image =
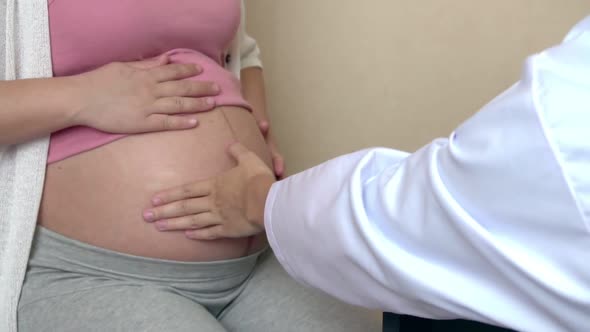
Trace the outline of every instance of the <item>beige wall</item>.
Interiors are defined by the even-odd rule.
[[[260,42],[265,66],[269,105],[274,128],[291,174],[337,155],[365,147],[378,145],[414,150],[439,136],[446,136],[453,128],[517,79],[524,59],[527,55],[559,42],[570,27],[590,12],[590,0],[502,0],[486,1],[464,0],[369,0],[248,0],[248,30]]]

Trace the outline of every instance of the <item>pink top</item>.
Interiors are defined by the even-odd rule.
[[[133,61],[168,53],[172,62],[179,63],[197,63],[204,69],[202,74],[189,79],[214,81],[220,85],[221,93],[214,97],[217,105],[231,105],[251,109],[241,95],[240,84],[236,77],[222,66],[225,60],[225,52],[236,34],[240,21],[240,0],[165,0],[49,0],[49,15],[52,59],[54,76],[68,76],[92,70],[109,63],[119,61]],[[77,126],[52,133],[49,150],[48,163],[52,163],[108,143],[125,136],[125,135],[107,133],[88,127]]]

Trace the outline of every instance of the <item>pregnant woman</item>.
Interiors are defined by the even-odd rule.
[[[225,151],[228,144],[238,140],[271,165],[279,154],[269,149],[257,123],[265,119],[261,73],[258,60],[256,43],[243,33],[243,4],[238,0],[107,0],[101,1],[79,0],[22,1],[10,0],[0,8],[7,21],[3,32],[4,74],[6,79],[43,77],[43,61],[50,55],[53,78],[5,81],[0,84],[0,191],[2,219],[0,226],[3,301],[0,319],[9,331],[17,320],[19,331],[227,331],[377,331],[379,325],[369,313],[298,286],[280,268],[262,236],[199,242],[183,231],[162,232],[162,223],[145,223],[151,217],[146,209],[155,193],[196,180],[210,178],[234,166]],[[32,232],[27,232],[28,217],[39,211],[29,254]],[[24,282],[19,276],[22,257],[29,257]],[[42,137],[50,135],[48,150]],[[24,68],[27,63],[37,66],[35,70]]]

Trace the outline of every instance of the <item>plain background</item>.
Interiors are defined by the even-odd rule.
[[[572,26],[590,13],[590,0],[502,0],[486,1],[464,0],[368,0],[247,0],[247,29],[259,42],[264,63],[270,116],[281,150],[287,161],[288,173],[292,174],[341,154],[372,146],[383,146],[414,151],[437,137],[448,136],[453,129],[497,95],[518,80],[523,62],[527,56],[559,43]]]

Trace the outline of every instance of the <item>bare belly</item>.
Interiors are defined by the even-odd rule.
[[[71,238],[96,246],[128,254],[155,258],[186,261],[211,261],[240,257],[261,249],[266,245],[264,233],[252,239],[227,239],[215,241],[197,241],[186,238],[183,232],[161,232],[141,218],[143,209],[149,206],[151,197],[158,191],[175,187],[191,181],[209,178],[229,169],[235,165],[226,152],[227,144],[237,139],[257,154],[270,165],[270,156],[263,138],[251,113],[236,107],[220,107],[199,115],[200,125],[191,130],[133,135],[55,163],[48,165],[38,224]]]

